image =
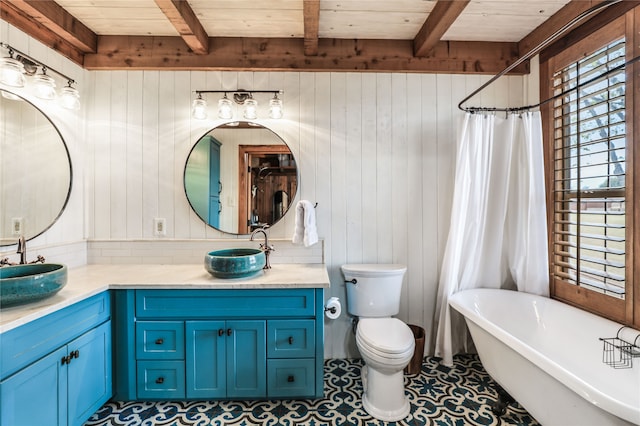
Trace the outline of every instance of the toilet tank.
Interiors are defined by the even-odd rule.
[[[360,317],[389,317],[395,315],[399,312],[401,292],[404,275],[406,271],[406,266],[399,264],[346,264],[341,267],[346,283],[347,299],[347,306],[349,314]]]

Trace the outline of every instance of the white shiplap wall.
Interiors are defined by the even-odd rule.
[[[84,157],[85,140],[84,125],[86,108],[76,112],[66,110],[53,101],[44,101],[35,97],[27,88],[7,88],[29,100],[49,116],[60,132],[68,148],[72,164],[72,191],[66,208],[59,219],[47,232],[28,243],[28,259],[37,254],[43,254],[49,259],[57,259],[71,265],[78,265],[86,263],[85,225],[85,194],[84,167],[86,163]],[[57,53],[8,24],[0,19],[0,40],[74,79],[82,97],[82,102],[86,102],[89,96],[84,83],[89,73]],[[0,247],[0,257],[13,256],[16,246]],[[55,78],[59,87],[66,85],[66,81],[61,80],[54,72],[48,73]],[[12,152],[0,152],[2,156],[10,156]],[[67,248],[70,255],[66,257],[62,252]],[[7,50],[1,49],[0,55],[5,56]],[[36,148],[33,155],[39,155]]]
[[[73,190],[68,206],[59,221],[45,234],[29,244],[31,252],[51,252],[54,259],[72,264],[80,264],[87,255],[85,239],[92,241],[92,250],[125,244],[140,245],[132,240],[159,241],[153,234],[153,217],[167,218],[167,235],[161,240],[192,240],[234,238],[206,227],[189,208],[182,185],[183,165],[194,141],[220,121],[197,121],[189,118],[193,89],[283,88],[286,119],[259,121],[281,135],[294,152],[300,171],[300,191],[297,198],[317,202],[318,230],[324,241],[324,258],[333,284],[325,297],[338,296],[346,303],[340,264],[362,262],[396,262],[408,265],[399,318],[424,327],[430,340],[438,276],[448,231],[458,122],[461,115],[456,103],[490,77],[478,76],[390,73],[227,72],[117,71],[87,72],[0,20],[0,39],[73,76],[82,92],[83,109],[75,114],[39,103],[59,128],[69,148],[73,165]],[[470,104],[478,106],[517,106],[536,95],[535,78],[505,77],[490,86]],[[342,318],[326,322],[326,357],[358,357],[345,307]],[[290,238],[294,224],[290,214],[270,231],[272,238]],[[11,252],[0,247],[0,254]]]
[[[229,238],[205,226],[188,207],[182,184],[183,165],[191,147],[203,133],[221,122],[213,119],[205,122],[190,119],[190,106],[194,90],[226,88],[283,89],[286,119],[259,121],[280,134],[291,147],[300,168],[300,191],[295,201],[303,198],[317,203],[318,231],[325,244],[325,259],[333,285],[325,297],[338,296],[345,302],[345,291],[339,267],[348,262],[404,263],[408,268],[399,318],[425,327],[429,339],[437,289],[438,272],[448,232],[457,126],[460,115],[456,103],[488,78],[477,76],[387,73],[232,72],[103,71],[91,73],[90,90],[94,95],[88,106],[86,179],[88,187],[88,238],[104,241],[117,240],[153,239],[153,217],[167,218],[167,239]],[[357,356],[346,313],[340,320],[326,322],[326,357]],[[520,105],[524,97],[523,77],[507,77],[488,88],[478,99],[483,105]],[[273,238],[290,238],[294,227],[293,218],[289,215],[269,231]],[[218,99],[210,95],[209,104],[214,105]],[[216,115],[212,105],[210,116]]]

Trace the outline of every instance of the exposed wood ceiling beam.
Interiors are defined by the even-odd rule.
[[[5,21],[17,28],[76,63],[82,66],[84,57],[84,53],[49,29],[34,21],[28,16],[21,11],[12,7],[12,4],[4,0],[0,0],[0,17]]]
[[[97,35],[65,10],[54,1],[22,0],[12,0],[10,1],[2,1],[2,6],[9,6],[39,24],[48,29],[60,38],[73,46],[81,52],[95,52],[97,47]],[[32,34],[28,30],[27,33]]]
[[[303,6],[304,28],[304,53],[308,56],[316,56],[318,53],[318,38],[319,26],[320,4],[320,0],[304,0]]]
[[[417,57],[427,56],[435,47],[440,41],[442,37],[466,7],[471,0],[438,0],[421,28],[414,39],[414,55]]]
[[[609,23],[623,15],[630,10],[636,7],[640,6],[640,1],[636,0],[625,0],[608,7],[596,15],[587,20],[581,25],[563,36],[554,43],[543,50],[540,54],[540,60],[543,61],[550,56],[552,56],[565,49],[569,46],[587,37]]]
[[[100,36],[97,54],[86,54],[84,65],[89,70],[144,69],[181,70],[265,70],[326,71],[433,72],[494,74],[502,70],[517,58],[517,43],[471,42],[439,42],[428,58],[417,58],[413,56],[413,44],[411,40],[365,40],[319,39],[318,56],[305,56],[302,39],[280,38],[210,38],[210,53],[206,55],[196,55],[186,50],[179,37],[119,36]],[[522,74],[528,72],[528,63],[513,72]]]
[[[207,54],[209,49],[209,38],[201,23],[192,9],[186,0],[155,0],[156,4],[166,16],[181,36],[184,41],[195,54]]]
[[[518,43],[520,55],[523,55],[529,52],[573,19],[590,8],[606,1],[607,0],[572,0],[563,7],[543,23],[526,36]],[[621,3],[634,4],[630,7],[635,7],[635,1],[624,1]]]

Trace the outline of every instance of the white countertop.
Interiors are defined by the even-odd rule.
[[[99,265],[90,265],[69,269],[67,285],[59,292],[50,298],[35,303],[0,309],[0,334],[107,290],[112,289],[264,289],[287,288],[329,288],[330,283],[325,264],[274,264],[271,269],[246,279],[222,279],[211,276],[204,268],[203,264],[161,265]]]

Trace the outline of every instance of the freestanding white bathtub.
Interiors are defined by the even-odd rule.
[[[633,368],[616,369],[602,362],[602,338],[615,337],[621,325],[549,298],[509,290],[475,289],[456,293],[449,300],[450,305],[464,316],[481,361],[487,373],[544,426],[592,425],[597,426],[640,424],[640,358],[636,358]]]

